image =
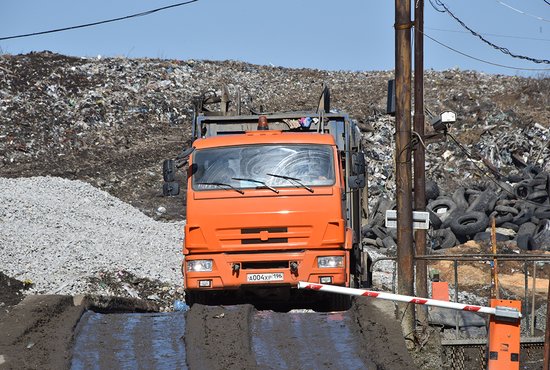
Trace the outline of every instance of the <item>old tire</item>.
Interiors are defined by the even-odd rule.
[[[526,235],[533,236],[537,228],[536,224],[530,222],[526,222],[521,225],[520,225],[518,230],[517,233],[518,237],[520,235]]]
[[[548,199],[548,194],[546,190],[538,190],[533,192],[527,196],[527,200],[537,203],[541,204],[545,202],[544,201]]]
[[[521,226],[523,224],[530,221],[530,220],[533,216],[534,212],[532,208],[528,205],[524,203],[520,203],[519,206],[519,213],[515,216],[513,218],[511,222]]]
[[[537,244],[531,235],[523,234],[517,236],[516,241],[518,248],[524,250],[538,250],[538,246]]]
[[[457,209],[457,205],[451,198],[447,197],[441,197],[431,202],[427,205],[427,209],[433,212],[443,221],[451,214]]]
[[[437,199],[437,198],[440,194],[440,190],[436,182],[432,180],[427,180],[425,184],[425,194],[426,200],[430,200]]]
[[[515,185],[514,188],[514,192],[515,196],[519,199],[526,199],[533,191],[533,189],[531,185],[529,180],[523,180]]]
[[[489,210],[489,204],[495,201],[498,196],[493,190],[487,189],[479,194],[476,198],[472,201],[467,209],[468,212],[485,212]]]
[[[473,240],[478,241],[491,241],[491,232],[483,231],[475,234]],[[501,233],[496,233],[496,241],[498,242],[507,241],[511,239],[506,235],[500,234]]]
[[[439,229],[441,227],[442,223],[442,222],[438,215],[432,211],[428,210],[427,210],[429,213],[429,218],[430,226],[435,230]]]
[[[447,228],[448,229],[444,229],[436,230],[432,233],[432,249],[434,250],[451,248],[458,244],[457,240],[455,236],[451,230]]]
[[[455,191],[452,196],[452,199],[455,203],[458,209],[464,211],[468,208],[469,205],[466,199],[465,194],[465,189],[464,187],[460,187],[455,190]]]
[[[488,226],[489,222],[489,218],[485,213],[481,212],[468,212],[463,215],[457,218],[452,221],[450,226],[452,231],[457,237],[464,236],[468,236],[473,235],[484,230]]]
[[[541,249],[549,249],[550,247],[550,220],[545,220],[540,221],[533,237],[534,240]]]
[[[512,230],[516,232],[516,233],[518,232],[520,227],[517,225],[511,222],[504,222],[504,223],[499,226],[499,227]]]
[[[546,205],[538,208],[534,211],[534,216],[540,219],[550,219],[550,206]]]

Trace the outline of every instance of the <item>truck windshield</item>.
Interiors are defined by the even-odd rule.
[[[335,183],[334,161],[332,148],[328,145],[302,144],[296,145],[292,144],[284,145],[254,145],[223,147],[198,150],[193,154],[192,177],[192,186],[194,190],[211,190],[220,188],[212,183],[223,183],[239,189],[269,188],[273,189],[293,187],[304,188],[319,186],[329,186]],[[288,181],[293,179],[298,181]],[[227,185],[227,189],[232,189]]]

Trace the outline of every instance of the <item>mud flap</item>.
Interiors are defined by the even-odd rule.
[[[368,288],[372,287],[372,273],[371,268],[372,264],[372,260],[368,252],[362,252],[361,255],[362,272],[361,277],[361,288]]]

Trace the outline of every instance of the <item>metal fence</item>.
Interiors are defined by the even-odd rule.
[[[524,288],[522,307],[523,319],[523,331],[525,335],[521,337],[521,348],[520,363],[525,364],[527,369],[531,368],[535,369],[542,367],[544,336],[535,336],[535,313],[537,264],[543,264],[550,263],[550,255],[484,254],[464,254],[462,255],[426,255],[416,256],[414,260],[437,261],[451,261],[453,265],[453,283],[454,293],[453,300],[458,303],[459,293],[459,263],[480,262],[478,263],[495,262],[499,264],[511,261],[516,262],[523,262]],[[487,345],[487,337],[482,338],[451,339],[442,339],[443,360],[448,369],[485,369],[487,365],[486,349]],[[394,268],[392,272],[392,291],[395,292],[397,276],[396,257],[381,257],[373,260],[370,268],[372,272],[379,261],[388,260],[394,260]],[[459,332],[459,319],[457,310],[455,325],[457,337]],[[532,290],[529,292],[529,273],[531,269]]]

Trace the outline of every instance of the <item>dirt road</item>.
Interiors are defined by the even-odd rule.
[[[34,296],[27,298],[8,313],[0,322],[0,369],[132,369],[136,368],[159,369],[312,369],[396,369],[411,368],[412,361],[405,347],[398,323],[369,301],[360,300],[349,311],[333,313],[258,311],[249,305],[227,306],[209,306],[195,305],[189,312],[159,313],[101,313],[90,310],[90,301],[74,299],[67,296]],[[116,301],[117,310],[123,309],[123,303]]]

